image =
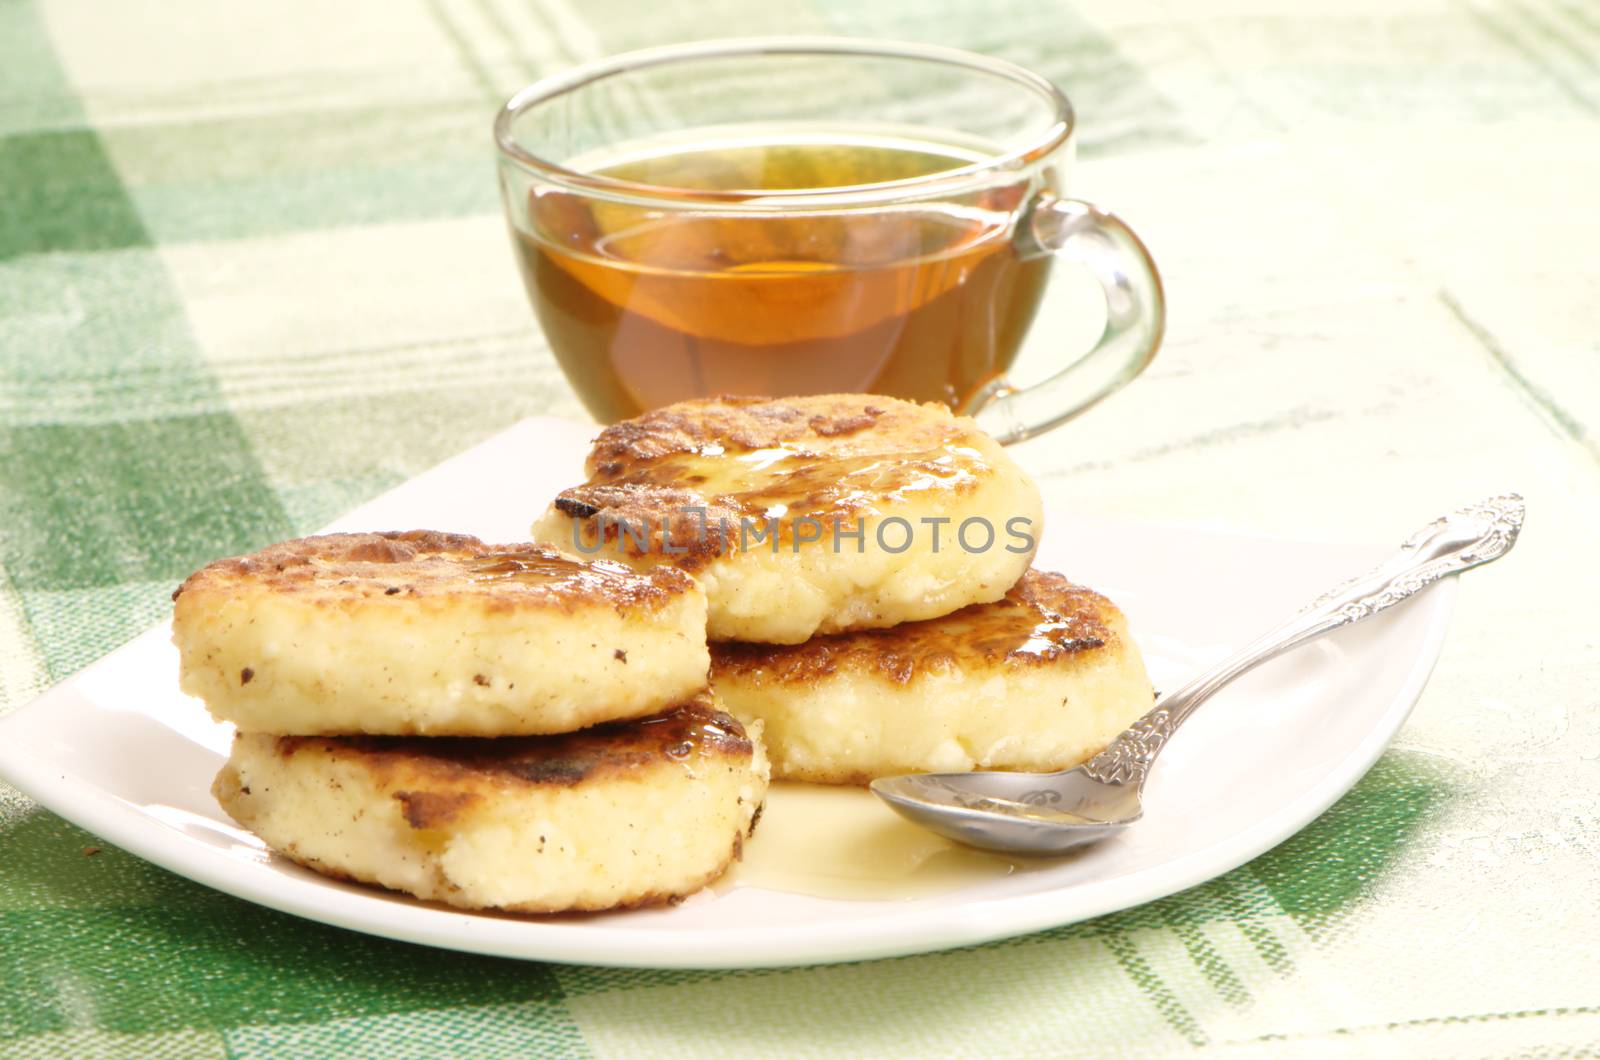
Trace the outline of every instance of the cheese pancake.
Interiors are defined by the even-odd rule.
[[[1153,705],[1152,686],[1122,614],[1109,600],[1056,574],[1031,571],[1001,601],[971,606],[946,617],[887,629],[816,638],[802,645],[713,644],[713,685],[726,708],[747,724],[761,723],[774,777],[823,783],[864,784],[878,777],[907,773],[988,770],[1050,771],[1072,767],[1092,756]]]
[[[814,634],[880,627],[940,616],[968,605],[1000,599],[1028,567],[1043,525],[1038,490],[1021,470],[970,418],[955,416],[942,405],[922,405],[874,395],[847,394],[776,399],[729,397],[682,402],[612,426],[600,433],[587,462],[588,483],[564,491],[534,527],[534,537],[568,551],[605,555],[644,571],[669,566],[693,573],[708,593],[710,639],[798,644]]]
[[[535,913],[600,910],[661,903],[689,895],[720,876],[740,854],[765,797],[768,769],[759,744],[705,695],[647,719],[613,723],[566,735],[498,738],[309,737],[239,734],[212,791],[226,811],[274,850],[327,876],[373,884],[458,907]]]
[[[486,736],[562,732],[605,721],[646,715],[693,696],[706,684],[705,597],[692,578],[669,568],[639,573],[615,561],[577,562],[539,544],[489,545],[466,535],[414,531],[402,533],[340,534],[285,542],[249,556],[218,561],[191,576],[175,593],[174,638],[180,652],[182,689],[203,699],[214,716],[246,731],[308,735],[358,733]]]

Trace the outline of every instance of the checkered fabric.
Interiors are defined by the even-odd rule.
[[[1435,680],[1394,747],[1358,787],[1299,836],[1218,881],[1130,912],[977,949],[867,964],[741,973],[638,972],[519,963],[385,942],[253,907],[140,862],[0,787],[0,1055],[381,1055],[817,1056],[1265,1054],[1576,1056],[1600,1050],[1600,697],[1591,555],[1600,508],[1600,11],[1588,0],[1312,0],[1292,5],[1152,0],[698,0],[415,0],[241,4],[0,0],[0,712],[13,708],[166,615],[172,585],[200,563],[308,530],[530,413],[579,414],[531,321],[499,215],[487,125],[498,102],[533,77],[628,48],[711,35],[818,33],[933,40],[1016,59],[1063,84],[1081,114],[1079,191],[1120,209],[1144,234],[1166,270],[1173,316],[1160,361],[1129,391],[1019,452],[1056,506],[1293,536],[1376,541],[1456,503],[1511,487],[1528,495],[1531,525],[1515,557],[1470,579]],[[1039,365],[1084,333],[1080,292],[1060,282],[1026,356]]]

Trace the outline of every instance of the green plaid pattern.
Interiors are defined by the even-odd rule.
[[[1269,6],[1124,0],[930,0],[656,3],[625,0],[408,0],[383,4],[166,5],[0,0],[0,713],[15,707],[166,615],[171,585],[201,562],[308,530],[530,413],[579,414],[530,319],[498,214],[487,122],[501,99],[533,77],[611,52],[711,34],[820,33],[930,40],[1011,57],[1064,84],[1081,114],[1079,192],[1113,204],[1139,227],[1164,265],[1174,312],[1166,351],[1136,387],[1020,452],[1057,506],[1302,536],[1368,540],[1456,502],[1510,486],[1529,495],[1533,526],[1513,560],[1471,580],[1434,683],[1396,745],[1354,791],[1298,837],[1213,883],[1124,914],[984,947],[893,961],[758,973],[637,972],[508,962],[382,941],[273,913],[192,884],[101,843],[0,785],[0,1056],[509,1055],[692,1056],[1284,1054],[1574,1056],[1600,1051],[1600,732],[1588,555],[1600,509],[1600,377],[1594,368],[1600,331],[1600,16],[1582,0]],[[1030,366],[1084,331],[1082,292],[1063,280],[1036,327]]]

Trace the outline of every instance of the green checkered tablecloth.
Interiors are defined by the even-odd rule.
[[[1375,542],[1460,501],[1513,487],[1528,495],[1532,521],[1516,556],[1469,581],[1432,685],[1393,747],[1354,791],[1299,836],[1219,881],[1133,911],[980,949],[876,963],[752,973],[654,973],[515,963],[380,941],[256,908],[140,862],[0,787],[0,1055],[35,1056],[264,1054],[742,1056],[1286,1054],[1568,1056],[1600,1051],[1600,690],[1591,560],[1600,505],[1600,10],[1589,0],[1236,3],[1225,0],[881,0],[699,0],[403,0],[322,5],[0,0],[0,712],[16,707],[165,615],[173,583],[201,562],[308,530],[528,414],[578,412],[531,322],[498,214],[487,126],[497,102],[532,77],[607,53],[695,36],[795,32],[935,40],[1017,59],[1065,85],[1083,117],[1079,192],[1116,206],[1143,232],[1165,269],[1173,310],[1167,350],[1142,381],[1085,417],[1019,451],[1056,506],[1299,537]],[[1034,335],[1059,344],[1082,330],[1071,288],[1060,288]]]

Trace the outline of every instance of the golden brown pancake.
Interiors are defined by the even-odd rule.
[[[765,797],[768,770],[760,744],[707,693],[658,715],[562,735],[493,738],[309,737],[240,734],[212,790],[226,811],[280,853],[325,875],[382,886],[459,907],[536,913],[608,909],[662,903],[693,893],[716,878],[738,857]]]
[[[973,421],[936,404],[921,405],[873,395],[845,394],[773,399],[728,397],[682,402],[612,426],[601,433],[587,461],[588,482],[562,492],[534,528],[534,536],[566,551],[606,555],[642,571],[673,567],[695,574],[709,595],[709,638],[797,644],[814,634],[883,627],[942,615],[969,604],[999,599],[1027,568],[1043,525],[1038,491],[1018,467]]]
[[[254,733],[504,735],[569,731],[590,724],[650,714],[693,695],[706,685],[705,596],[691,578],[669,567],[640,573],[618,562],[578,562],[540,544],[488,545],[470,536],[427,531],[339,534],[284,542],[254,554],[215,562],[188,578],[175,594],[174,639],[180,649],[182,689],[203,699],[214,716]]]
[[[1153,704],[1152,687],[1123,615],[1108,599],[1057,574],[1031,571],[999,601],[970,606],[945,617],[884,629],[818,637],[800,645],[713,644],[713,685],[728,710],[748,724],[761,723],[774,777],[825,783],[865,783],[877,777],[914,772],[947,772],[980,769],[1046,771],[1068,768],[1092,756]]]

